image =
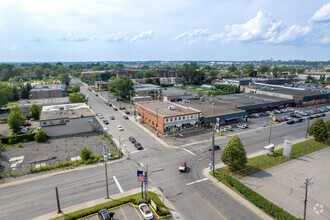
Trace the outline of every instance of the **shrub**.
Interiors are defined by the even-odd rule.
[[[22,146],[22,142],[19,142],[17,146],[17,147],[21,148]]]
[[[14,135],[13,135],[5,137],[0,137],[0,141],[4,144],[15,144],[21,142],[28,141],[32,141],[36,140],[34,138],[36,134],[37,133],[32,133],[32,131],[26,134]]]
[[[83,161],[87,161],[92,156],[92,152],[89,148],[85,147],[81,150],[80,154],[80,158],[81,157]]]
[[[258,207],[265,211],[267,213],[272,216],[276,219],[290,220],[293,219],[293,220],[298,219],[292,215],[276,205],[269,201],[259,194],[252,190],[236,179],[231,176],[227,176],[226,179],[230,185],[231,184],[234,187],[250,201]]]
[[[40,129],[39,129],[34,138],[36,142],[45,142],[48,138],[48,137],[44,131]]]

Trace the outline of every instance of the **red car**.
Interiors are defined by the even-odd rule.
[[[25,126],[31,126],[31,123],[30,122],[26,122],[22,125]]]
[[[285,120],[285,119],[281,117],[279,118],[283,123]]]
[[[179,171],[181,172],[185,172],[186,170],[186,162],[181,162],[179,166]]]

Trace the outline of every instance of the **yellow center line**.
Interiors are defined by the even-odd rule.
[[[121,210],[125,219],[126,220],[127,220],[126,216],[121,206],[120,208]]]
[[[191,190],[200,198],[210,207],[218,214],[225,220],[228,220],[217,210],[209,203],[198,193],[193,189],[193,188],[187,187]]]
[[[7,202],[0,204],[0,206],[1,206],[17,202],[28,199],[43,195],[48,194],[54,192],[54,190],[49,190],[51,191],[48,191],[41,193],[36,194],[26,197],[21,198]],[[97,182],[100,181],[105,180],[105,178],[101,178],[103,179],[99,179],[95,180],[82,183],[76,184],[74,185],[61,188],[58,189],[60,190],[58,191],[63,190],[75,187],[84,185]],[[113,177],[108,177],[108,179],[109,179]]]
[[[134,206],[132,206],[133,208],[136,212],[140,218],[142,220],[143,220],[143,219],[139,213]]]

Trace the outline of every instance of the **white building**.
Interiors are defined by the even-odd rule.
[[[45,131],[47,135],[51,137],[56,136],[68,135],[95,131],[94,130],[94,123],[95,117],[89,106],[84,103],[77,103],[73,104],[55,105],[47,106],[43,106],[40,118],[40,125],[41,129]]]
[[[18,107],[21,109],[23,116],[27,116],[31,113],[30,112],[29,108],[34,104],[36,104],[40,106],[45,106],[63,104],[70,104],[69,97],[60,97],[58,98],[50,98],[38,99],[34,99],[19,101],[19,103]]]

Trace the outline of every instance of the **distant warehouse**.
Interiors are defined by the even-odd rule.
[[[67,95],[67,89],[65,84],[47,84],[43,85],[42,84],[35,86],[30,92],[30,98],[32,99],[36,99],[51,98],[66,97]]]

